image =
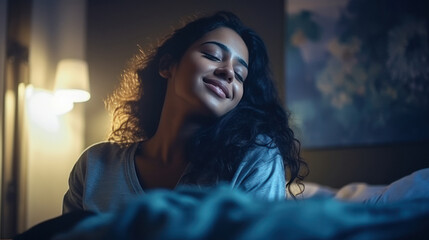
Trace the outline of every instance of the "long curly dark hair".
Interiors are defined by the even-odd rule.
[[[247,152],[259,144],[268,147],[277,147],[283,159],[288,175],[287,189],[292,196],[291,185],[296,182],[303,192],[302,180],[308,173],[308,167],[300,155],[300,143],[295,137],[289,125],[289,114],[282,108],[269,68],[269,60],[265,46],[261,38],[251,29],[243,25],[237,16],[229,12],[219,12],[211,16],[199,18],[176,30],[150,52],[146,54],[142,51],[131,61],[128,68],[124,71],[119,87],[106,100],[106,106],[113,114],[112,131],[108,140],[116,142],[123,146],[128,146],[133,143],[147,139],[153,136],[158,126],[166,89],[166,80],[159,75],[159,71],[161,58],[167,54],[171,57],[172,63],[178,63],[188,48],[205,34],[220,27],[227,27],[238,33],[244,41],[249,51],[248,75],[244,85],[244,94],[238,105],[232,110],[209,125],[197,131],[186,145],[186,156],[192,163],[192,171],[185,176],[190,179],[197,178],[200,172],[219,180],[230,180],[239,164]],[[262,143],[256,139],[261,135],[269,136],[270,142]]]

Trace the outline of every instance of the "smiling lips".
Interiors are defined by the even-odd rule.
[[[231,97],[229,91],[227,87],[222,81],[214,79],[210,79],[205,78],[203,81],[208,88],[221,98],[229,98]]]

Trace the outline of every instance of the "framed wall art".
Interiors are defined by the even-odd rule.
[[[317,148],[427,141],[429,137],[429,1],[423,0],[289,0],[285,2],[286,10],[286,51],[285,55],[286,89],[286,105],[291,112],[295,129],[305,148]]]

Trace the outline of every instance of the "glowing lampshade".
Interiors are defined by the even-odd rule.
[[[84,102],[90,100],[89,85],[89,80],[88,67],[86,61],[82,60],[74,59],[63,59],[58,63],[55,81],[55,96],[60,98],[69,100],[73,102]]]

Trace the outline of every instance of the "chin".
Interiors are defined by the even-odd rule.
[[[213,97],[214,98],[202,98],[202,104],[205,108],[204,112],[208,115],[213,117],[218,118],[223,116],[232,110],[237,105],[232,106],[232,102],[224,101],[222,101],[218,99]]]
[[[214,117],[219,118],[225,115],[233,109],[212,109],[211,113]]]

